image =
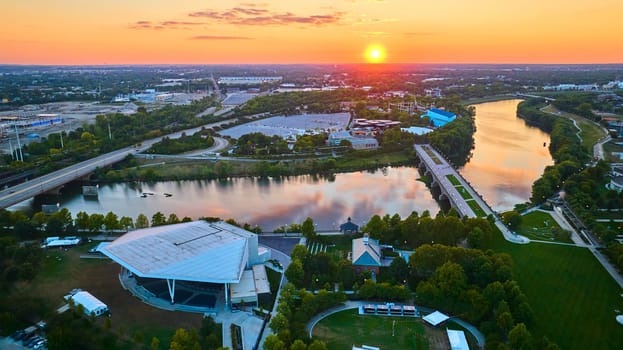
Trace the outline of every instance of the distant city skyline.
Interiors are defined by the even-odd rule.
[[[4,4],[0,13],[0,64],[102,65],[111,64],[242,64],[301,63],[320,64],[343,63],[521,63],[532,64],[547,63],[570,64],[623,63],[622,21],[623,3],[619,0],[550,0],[546,1],[442,0],[426,2],[407,0],[327,0],[296,2],[281,0],[227,2],[143,0],[126,1],[114,0],[98,2],[79,0],[31,1],[14,1]]]

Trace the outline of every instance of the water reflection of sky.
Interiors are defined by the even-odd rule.
[[[111,211],[120,216],[137,217],[140,212],[150,217],[158,211],[168,215],[175,212],[180,218],[188,216],[194,219],[205,216],[230,218],[269,230],[285,224],[300,223],[307,217],[312,217],[320,229],[335,229],[350,216],[355,223],[362,224],[375,214],[398,214],[404,217],[415,211],[422,212],[427,209],[434,215],[440,210],[424,183],[415,180],[420,176],[415,168],[399,167],[384,171],[337,174],[331,180],[312,176],[300,176],[281,179],[240,178],[209,181],[174,181],[157,183],[115,184],[101,186],[98,200],[89,200],[80,195],[80,186],[66,186],[60,203],[75,215],[80,211],[104,214]],[[532,184],[541,174],[545,166],[552,163],[547,147],[543,147],[544,142],[549,143],[549,136],[538,129],[526,126],[523,120],[516,118],[516,106],[520,100],[510,100],[477,105],[475,148],[470,162],[460,171],[496,210],[505,210],[529,199]],[[13,208],[40,210],[40,204],[29,200]],[[143,192],[154,193],[144,198],[140,197]],[[163,193],[171,193],[172,197],[166,197]]]
[[[399,167],[384,171],[337,174],[331,180],[310,176],[301,176],[275,180],[270,179],[238,178],[222,181],[189,181],[131,184],[119,184],[105,185],[100,188],[100,195],[97,201],[86,200],[78,193],[69,194],[60,204],[75,214],[81,210],[91,213],[105,213],[109,211],[134,218],[141,212],[149,217],[158,211],[166,214],[175,213],[181,218],[185,216],[196,218],[207,216],[229,218],[270,229],[285,224],[298,223],[311,216],[320,229],[335,229],[349,217],[360,224],[376,214],[380,215],[397,213],[404,217],[415,211],[429,210],[433,215],[440,209],[425,185],[415,180],[420,176],[415,168]],[[140,197],[143,192],[154,193],[144,198]],[[166,197],[163,193],[171,193],[172,197]]]
[[[549,135],[536,128],[527,126],[522,119],[516,117],[517,104],[522,100],[507,100],[476,105],[476,122],[475,147],[472,158],[459,172],[467,179],[495,210],[501,211],[511,209],[515,204],[528,201],[530,197],[532,184],[542,173],[546,166],[552,164],[552,160],[548,148],[543,146],[544,142],[549,145]]]

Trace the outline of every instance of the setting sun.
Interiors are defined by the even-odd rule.
[[[376,45],[371,45],[366,49],[365,56],[367,62],[372,63],[380,63],[384,62],[385,58],[386,55],[385,50],[382,46]]]

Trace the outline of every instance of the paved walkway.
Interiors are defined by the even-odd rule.
[[[347,301],[343,304],[324,311],[314,316],[306,325],[306,330],[311,339],[313,335],[313,329],[319,321],[331,315],[345,310],[356,309],[363,305],[370,304],[370,301]],[[451,317],[451,321],[455,322],[466,329],[474,336],[479,347],[479,349],[484,349],[485,341],[485,336],[474,326],[458,318]],[[432,309],[415,305],[417,310],[423,310],[428,312],[432,312]]]

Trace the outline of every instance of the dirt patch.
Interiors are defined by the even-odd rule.
[[[443,350],[450,349],[450,346],[447,334],[445,330],[440,328],[435,328],[429,325],[424,322],[423,321],[425,333],[429,343],[429,350]]]
[[[111,312],[111,329],[123,337],[131,337],[138,331],[148,343],[154,335],[164,342],[169,341],[177,328],[198,329],[201,324],[201,314],[161,310],[145,304],[126,290],[122,288],[118,278],[120,266],[108,259],[80,259],[79,256],[85,252],[88,247],[79,247],[67,251],[61,250],[48,251],[44,269],[32,283],[22,286],[21,291],[45,300],[50,307],[56,308],[64,303],[62,297],[73,288],[80,288],[89,292],[105,303]],[[106,317],[98,317],[97,322],[102,325]]]

